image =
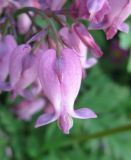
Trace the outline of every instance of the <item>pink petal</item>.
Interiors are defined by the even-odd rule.
[[[50,123],[54,122],[57,118],[54,114],[51,114],[45,113],[41,115],[37,120],[35,126],[35,128],[37,128]]]
[[[97,115],[90,109],[86,108],[82,108],[80,109],[74,110],[74,113],[73,111],[72,115],[74,118],[84,119],[97,118]]]
[[[90,15],[91,22],[92,21],[96,23],[102,21],[102,20],[104,17],[109,11],[109,4],[107,0],[87,0],[87,7],[89,11]]]
[[[69,132],[73,125],[73,120],[71,116],[67,113],[63,111],[63,112],[59,118],[58,121],[59,128],[63,131],[64,134],[69,134]]]
[[[129,32],[129,25],[125,23],[123,23],[117,28],[121,31],[127,33]]]
[[[84,68],[86,69],[90,68],[96,64],[97,63],[97,59],[95,58],[89,58],[88,60],[87,58]]]
[[[98,23],[99,23],[104,20],[105,16],[109,13],[110,9],[110,6],[108,1],[106,0],[104,4],[100,10],[95,14],[94,17],[90,17],[91,21],[92,22],[97,24]],[[92,16],[94,15],[92,15],[90,15]],[[91,18],[92,18],[92,19],[91,20]]]
[[[94,13],[99,11],[103,6],[106,0],[92,0],[94,1],[90,0],[87,0],[87,6],[88,10],[92,13],[93,12]]]

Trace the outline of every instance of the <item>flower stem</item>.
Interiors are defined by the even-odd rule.
[[[76,138],[78,142],[88,141],[88,140],[100,138],[108,136],[115,134],[124,132],[131,131],[131,124],[125,126],[123,126],[116,128],[114,128],[100,132],[89,135],[85,135],[79,136],[81,135],[73,136],[74,138],[72,139],[76,140]]]
[[[53,12],[47,12],[43,13],[45,12],[37,8],[31,7],[26,7],[21,9],[20,9],[14,12],[13,17],[14,15],[14,19],[15,18],[19,15],[23,13],[27,13],[31,11],[32,12],[38,13],[40,15],[46,19],[51,27],[54,34],[54,37],[56,41],[56,45],[58,56],[60,52],[59,41],[57,33],[57,31],[53,22],[49,17],[53,17],[53,15],[54,17]]]
[[[55,149],[61,148],[68,147],[72,146],[74,143],[79,143],[86,142],[90,140],[97,139],[109,136],[116,134],[125,132],[130,131],[131,133],[131,124],[127,125],[115,128],[110,129],[96,133],[92,134],[86,134],[74,135],[69,136],[71,137],[64,138],[66,139],[62,141],[62,142],[55,145]],[[50,149],[51,145],[50,144],[46,146],[45,147],[44,151],[48,151]]]

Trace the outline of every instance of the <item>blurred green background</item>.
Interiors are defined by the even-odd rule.
[[[101,47],[105,54],[94,67],[87,71],[87,77],[83,80],[80,92],[75,105],[77,107],[88,107],[97,113],[98,117],[97,119],[85,120],[74,120],[74,125],[69,135],[63,135],[55,123],[36,129],[34,127],[35,121],[40,113],[34,115],[30,122],[26,122],[19,120],[10,111],[15,102],[11,101],[7,93],[0,94],[0,160],[87,160],[131,160],[131,126],[127,128],[125,132],[121,131],[125,129],[123,126],[131,125],[131,54],[131,30],[128,34],[120,33],[111,41],[106,41],[104,33],[100,31],[95,31],[91,32],[97,42]],[[131,19],[127,20],[131,28]],[[121,128],[120,130],[116,129],[114,132],[111,128]],[[15,100],[19,102],[19,99]]]

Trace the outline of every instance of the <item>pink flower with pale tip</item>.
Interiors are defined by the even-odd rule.
[[[0,42],[0,81],[4,81],[7,77],[9,72],[9,67],[10,57],[12,53],[12,52],[17,45],[15,40],[13,36],[11,35],[7,35],[7,36],[3,38]]]
[[[10,65],[10,71],[9,69],[10,73],[10,81],[12,89],[15,85],[16,85],[19,80],[20,80],[23,68],[24,67],[26,66],[23,66],[25,56],[26,57],[28,56],[31,51],[31,47],[28,45],[24,44],[22,45],[17,46],[13,52],[12,56],[11,54]]]
[[[75,24],[73,27],[73,28],[77,35],[80,39],[88,48],[89,50],[90,48],[92,55],[93,53],[94,57],[98,57],[97,58],[102,56],[103,54],[102,50],[100,48],[96,43],[94,39],[90,33],[88,31],[83,24]]]
[[[14,97],[19,94],[23,96],[25,95],[29,95],[29,91],[28,93],[25,89],[33,83],[37,81],[39,83],[37,67],[39,62],[39,58],[41,57],[41,50],[37,50],[37,53],[35,55],[31,54],[31,49],[30,45],[24,44],[19,46],[18,46],[14,51],[11,57],[10,70],[10,77],[11,89],[12,87]],[[39,92],[41,86],[38,83],[38,88],[34,90]]]
[[[123,22],[128,18],[128,17],[131,13],[131,1],[129,0],[118,0],[120,1],[109,0],[110,10],[106,16],[104,18],[102,22],[98,23],[91,23],[89,27],[91,29],[103,29],[105,31],[107,39],[112,39],[114,37],[118,30],[125,32],[128,32],[129,28],[127,24]]]
[[[13,36],[12,35],[8,35],[4,37],[0,42],[0,90],[4,90],[8,91],[10,89],[10,85],[5,82],[9,73],[9,67],[11,55],[13,51],[16,47],[17,45],[15,40]]]
[[[56,55],[56,51],[54,49],[50,49],[45,52],[44,53],[40,61],[39,66],[39,76],[44,94],[48,99],[53,106],[55,111],[53,112],[55,113],[46,113],[40,116],[37,121],[35,127],[39,127],[43,125],[45,125],[54,121],[57,120],[60,128],[65,134],[68,134],[70,129],[73,125],[73,121],[72,117],[77,118],[85,119],[92,118],[96,118],[96,114],[92,111],[91,110],[86,108],[75,110],[74,109],[74,103],[79,91],[82,77],[82,70],[80,60],[77,54],[71,49],[67,48],[63,48],[59,57]]]

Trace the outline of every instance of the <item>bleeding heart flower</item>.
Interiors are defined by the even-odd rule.
[[[102,22],[98,23],[91,23],[89,27],[91,29],[103,29],[105,31],[107,39],[112,39],[114,37],[118,30],[125,32],[128,32],[129,28],[127,24],[123,22],[128,18],[128,17],[131,13],[131,1],[129,0],[118,0],[120,1],[109,0],[110,10],[106,16],[104,18]]]
[[[28,57],[27,56],[31,51],[31,47],[28,45],[25,44],[17,46],[13,52],[12,56],[11,54],[10,67],[10,80],[12,88],[16,85],[19,80],[20,80],[23,68],[24,67],[26,66],[23,65],[24,61],[24,57]]]
[[[31,48],[30,45],[24,44],[19,46],[14,50],[14,51],[11,57],[10,70],[10,79],[11,87],[13,91],[13,95],[14,97],[18,94],[24,96],[24,92],[26,96],[27,95],[30,93],[24,90],[33,83],[37,81],[39,83],[37,67],[39,62],[39,59],[41,55],[41,50],[37,50],[37,52],[34,56],[31,52]],[[40,89],[40,85],[38,85],[38,90]],[[36,92],[36,89],[35,90]]]
[[[4,90],[8,91],[10,89],[10,85],[5,82],[9,73],[9,67],[11,55],[13,51],[17,45],[15,40],[13,36],[12,35],[8,35],[4,37],[0,42],[0,90]]]
[[[15,40],[13,36],[11,35],[7,35],[7,36],[3,38],[0,42],[0,81],[4,81],[7,77],[9,72],[9,67],[10,57],[12,53],[12,52],[17,45]]]
[[[80,60],[77,54],[72,49],[66,48],[62,48],[60,56],[57,56],[56,52],[54,49],[50,49],[43,53],[43,55],[39,63],[39,76],[43,90],[44,94],[50,102],[54,108],[55,112],[53,113],[46,113],[40,116],[37,121],[35,127],[39,127],[43,125],[45,125],[54,121],[57,120],[60,128],[65,134],[68,134],[71,127],[72,127],[73,123],[72,117],[77,118],[85,119],[92,118],[96,118],[96,114],[92,111],[90,109],[86,108],[75,110],[74,109],[74,103],[79,91],[82,77],[82,70]]]

